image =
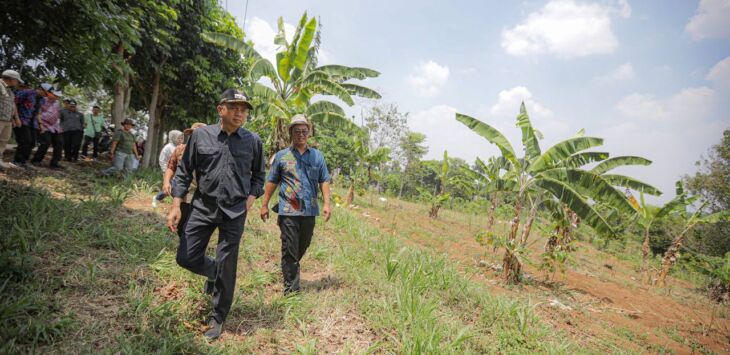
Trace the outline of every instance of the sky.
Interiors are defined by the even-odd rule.
[[[319,18],[322,28],[321,62],[366,67],[380,71],[380,76],[361,83],[382,93],[382,103],[396,103],[402,112],[409,112],[409,129],[426,134],[427,159],[441,159],[444,150],[471,163],[478,157],[485,159],[500,152],[497,148],[455,120],[455,112],[472,116],[501,130],[517,151],[521,150],[520,131],[514,126],[520,103],[524,101],[534,126],[543,133],[542,150],[570,137],[584,127],[587,136],[604,137],[604,145],[593,150],[609,152],[611,156],[640,155],[653,161],[652,166],[624,167],[611,172],[626,174],[658,187],[665,194],[648,200],[656,204],[673,198],[675,181],[698,170],[694,163],[722,138],[722,131],[730,128],[730,0],[641,0],[462,1],[452,2],[423,0],[359,1],[303,1],[252,0],[223,2],[264,57],[273,58],[278,48],[272,44],[278,18],[282,15],[289,35],[304,11]],[[358,121],[372,101],[360,101],[346,111]]]

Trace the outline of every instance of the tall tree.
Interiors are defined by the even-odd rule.
[[[399,148],[399,159],[403,172],[400,177],[401,178],[398,196],[401,198],[403,193],[403,189],[406,183],[412,181],[415,174],[419,167],[422,157],[428,152],[428,148],[424,144],[426,138],[424,134],[415,132],[408,132],[401,140]]]
[[[707,208],[709,212],[717,212],[730,209],[730,129],[726,129],[720,142],[712,147],[706,157],[696,163],[699,169],[693,176],[685,176],[684,181],[690,194],[700,196],[708,202]],[[689,241],[694,249],[707,254],[721,257],[730,251],[730,238],[726,237],[730,234],[730,223],[722,221],[718,223],[698,225],[693,239]]]

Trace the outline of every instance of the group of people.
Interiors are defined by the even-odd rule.
[[[256,199],[263,196],[259,217],[265,221],[270,218],[269,203],[278,187],[278,203],[272,208],[278,215],[277,223],[281,232],[281,265],[285,295],[300,292],[300,262],[311,242],[317,216],[320,212],[318,189],[322,194],[322,212],[326,222],[330,216],[330,177],[322,152],[307,145],[313,131],[310,121],[302,114],[292,117],[289,129],[292,145],[276,153],[267,175],[262,139],[256,134],[243,127],[253,107],[244,93],[234,89],[224,91],[216,108],[219,118],[217,124],[196,123],[184,131],[173,130],[168,133],[168,144],[163,148],[158,161],[163,174],[162,191],[153,198],[153,208],[166,196],[174,197],[165,224],[180,237],[176,260],[181,267],[206,278],[202,291],[212,296],[213,308],[204,336],[211,340],[219,337],[233,301],[239,248],[246,219]],[[17,71],[5,70],[0,81],[0,159],[12,131],[18,144],[13,161],[7,164],[0,160],[0,168],[25,167],[28,160],[33,164],[41,164],[50,146],[54,151],[49,166],[60,170],[61,153],[67,162],[77,162],[82,145],[82,155],[88,155],[88,145],[93,145],[93,159],[99,156],[99,140],[104,129],[104,119],[98,106],[86,117],[77,111],[77,103],[71,99],[59,102],[60,94],[47,82],[33,89],[26,86]],[[134,121],[126,118],[115,132],[111,144],[112,166],[100,173],[107,175],[134,170],[134,161],[139,160],[141,153],[132,131]],[[204,255],[214,229],[218,229],[218,243],[215,258]],[[37,140],[40,144],[34,156],[30,157]]]
[[[23,81],[16,70],[4,70],[0,79],[0,169],[15,168],[29,168],[26,163],[36,166],[41,165],[50,147],[53,151],[49,166],[53,169],[64,169],[59,163],[63,157],[67,162],[78,162],[83,145],[82,157],[88,155],[88,145],[93,144],[93,160],[99,156],[99,141],[104,131],[104,119],[99,106],[94,106],[91,113],[85,116],[77,110],[77,101],[69,98],[60,100],[60,94],[50,83],[43,83],[34,89]],[[12,133],[15,137],[17,147],[12,161],[8,163],[3,162],[3,153]],[[33,148],[37,145],[38,147],[33,155]]]
[[[154,208],[166,196],[173,196],[173,201],[167,219],[167,226],[180,237],[176,260],[181,267],[206,278],[202,291],[212,296],[213,308],[204,336],[211,340],[218,338],[233,302],[239,249],[246,219],[256,198],[264,196],[258,216],[265,221],[270,217],[269,202],[278,187],[278,202],[272,209],[279,214],[277,221],[281,234],[281,265],[285,295],[300,293],[300,262],[311,242],[315,225],[315,218],[320,212],[318,189],[322,194],[322,213],[326,222],[330,217],[330,177],[322,152],[308,145],[308,140],[313,131],[310,121],[302,114],[292,117],[289,129],[292,145],[276,153],[267,175],[262,141],[257,134],[242,127],[253,108],[245,94],[235,89],[224,90],[217,107],[220,122],[209,125],[197,122],[184,131],[172,131],[168,133],[168,143],[159,155],[159,163],[163,173],[163,189],[153,200]],[[205,252],[215,229],[218,229],[218,243],[215,257],[206,256]],[[192,197],[189,202],[187,197],[192,190]]]

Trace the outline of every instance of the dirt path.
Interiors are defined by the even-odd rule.
[[[531,265],[525,265],[525,272],[530,278],[526,284],[518,287],[505,287],[499,281],[499,274],[489,268],[484,268],[478,279],[494,285],[495,291],[510,293],[539,304],[537,310],[545,320],[575,336],[577,340],[591,347],[605,348],[610,351],[659,352],[663,349],[679,353],[692,353],[699,350],[710,350],[716,353],[730,353],[730,322],[727,305],[717,313],[725,317],[716,317],[711,331],[709,327],[712,311],[712,303],[685,281],[672,279],[668,290],[652,288],[641,284],[631,266],[584,243],[578,243],[577,265],[570,267],[563,277],[558,274],[556,282],[543,282],[544,273]],[[436,222],[427,217],[427,209],[423,206],[401,201],[387,205],[382,203],[360,208],[361,215],[383,230],[404,237],[409,243],[438,250],[468,267],[477,265],[481,259],[490,265],[500,265],[501,251],[486,250],[477,243],[474,237],[479,228],[476,223],[465,227],[465,218],[447,210]],[[535,236],[532,245],[532,258],[535,262],[545,240]]]

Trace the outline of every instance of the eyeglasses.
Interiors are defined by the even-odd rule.
[[[295,130],[292,132],[296,135],[308,135],[309,131],[306,129],[302,130]]]

